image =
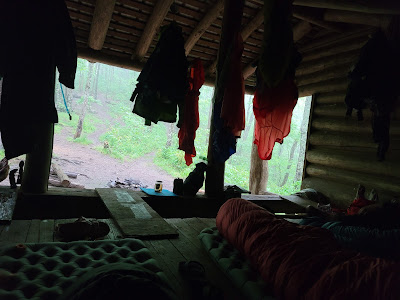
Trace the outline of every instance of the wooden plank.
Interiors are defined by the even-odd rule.
[[[196,218],[201,221],[208,227],[215,227],[216,225],[216,219],[214,218]]]
[[[41,220],[37,219],[33,219],[35,220],[32,220],[27,234],[26,241],[28,243],[37,243],[39,242],[40,230],[40,226]]]
[[[1,234],[0,238],[0,242],[15,243],[25,243],[31,220],[12,220],[11,224],[5,226]]]
[[[148,238],[173,238],[178,236],[178,232],[172,227],[140,197],[133,191],[120,189],[112,189],[102,188],[96,190],[100,196],[110,213],[118,225],[125,237]]]
[[[51,219],[47,220],[42,220],[40,223],[40,227],[39,242],[53,242],[54,240],[54,235],[55,221],[54,219]]]
[[[10,223],[12,219],[13,214],[16,202],[17,193],[13,190],[2,190],[0,194],[0,223]]]
[[[123,235],[118,226],[113,219],[99,219],[99,221],[105,222],[109,227],[110,228],[110,232],[109,233],[104,239],[110,239],[114,240],[123,238]]]
[[[155,245],[156,243],[155,241],[146,240],[142,241],[150,252],[152,257],[156,260],[158,264],[163,271],[167,278],[171,286],[177,295],[178,299],[185,299],[183,291],[183,288],[181,280],[179,277],[176,266],[169,265],[169,262],[166,257],[159,252],[153,245],[153,241]],[[164,240],[165,243],[171,243],[167,240]]]

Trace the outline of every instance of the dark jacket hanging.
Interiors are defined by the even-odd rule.
[[[4,77],[3,80],[0,111],[0,128],[2,136],[2,140],[6,155],[9,159],[31,151],[35,145],[34,128],[37,123],[57,123],[58,119],[54,101],[55,75],[56,66],[60,74],[59,81],[69,88],[74,88],[74,83],[77,61],[76,41],[66,5],[63,0],[44,0],[40,1],[24,0],[0,0],[0,77]]]

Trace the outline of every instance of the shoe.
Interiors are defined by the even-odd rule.
[[[91,240],[95,240],[105,236],[110,232],[109,226],[104,222],[99,221],[95,220],[90,220],[83,217],[79,217],[76,221],[68,223],[62,224],[58,224],[55,230],[57,234],[62,240],[66,241],[85,240],[89,239]]]

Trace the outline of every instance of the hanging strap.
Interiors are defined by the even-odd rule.
[[[60,81],[60,85],[63,98],[65,107],[67,112],[69,116],[69,119],[72,120],[72,117],[69,111],[66,100],[64,94],[63,88],[61,83]]]

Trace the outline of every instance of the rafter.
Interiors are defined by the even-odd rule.
[[[141,61],[144,57],[147,52],[154,37],[157,31],[168,12],[170,7],[174,0],[158,0],[158,1],[153,10],[151,15],[148,20],[138,43],[135,50],[131,58]]]
[[[293,10],[293,16],[304,21],[306,21],[310,23],[326,29],[331,30],[335,32],[341,32],[343,31],[343,27],[337,24],[333,23],[327,22],[321,18],[316,17],[317,14],[312,10],[304,8],[296,7]]]
[[[185,51],[186,55],[188,55],[194,46],[203,34],[209,27],[221,14],[224,8],[224,0],[220,0],[216,2],[216,3],[206,14],[203,18],[198,24],[192,32],[188,38],[185,43]]]
[[[310,24],[305,21],[301,21],[297,23],[293,29],[293,38],[294,42],[296,42],[306,35],[312,28]],[[255,72],[256,68],[256,62],[253,62],[246,66],[243,70],[243,75],[244,79],[246,79],[252,75]]]
[[[101,50],[103,46],[112,16],[116,0],[97,0],[96,3],[92,21],[91,24],[90,32],[88,40],[88,46],[95,50]]]
[[[336,10],[327,9],[324,13],[324,20],[332,22],[339,22],[357,24],[368,25],[376,27],[386,28],[389,24],[392,18],[392,15],[374,14],[368,14],[356,12]]]
[[[400,14],[400,2],[396,0],[389,1],[359,0],[348,1],[340,0],[296,0],[292,3],[295,5],[311,7],[319,8],[332,9],[344,10],[364,13],[387,14],[392,15],[396,15]]]

